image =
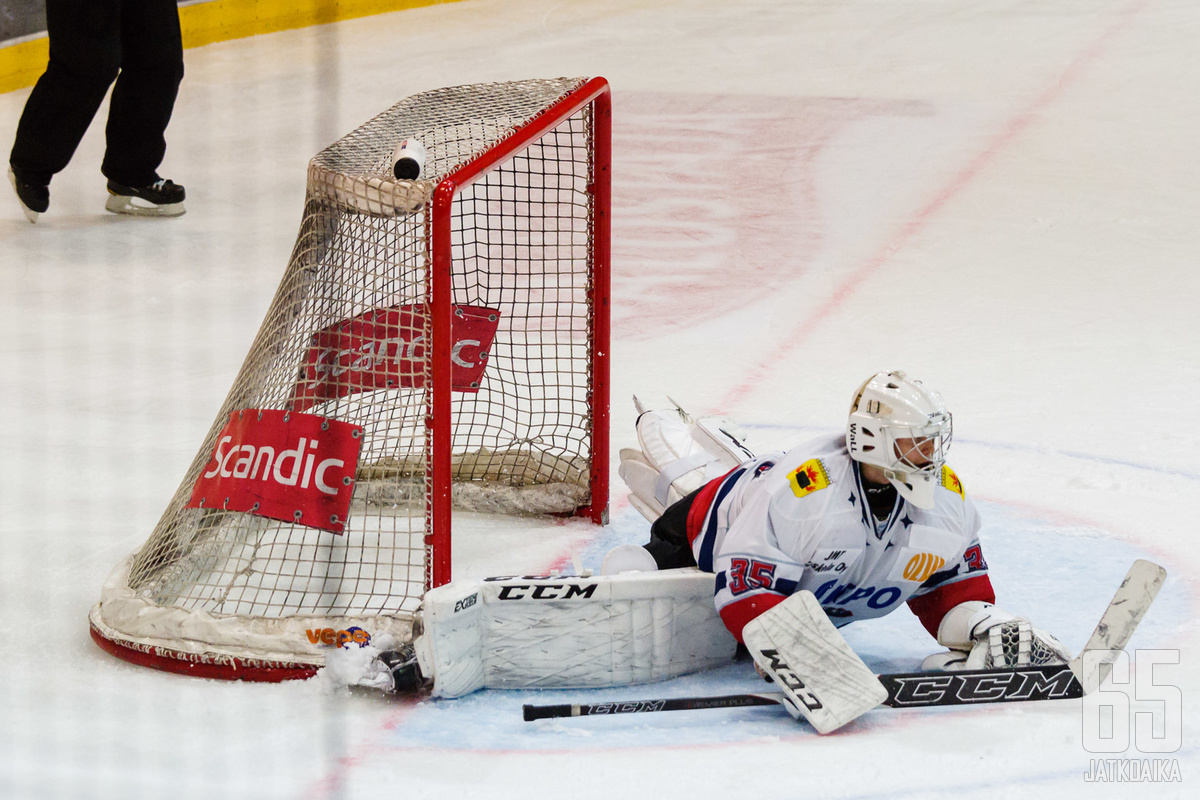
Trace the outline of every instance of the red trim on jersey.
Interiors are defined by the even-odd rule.
[[[745,625],[755,618],[786,599],[784,595],[772,593],[764,593],[732,602],[720,610],[720,615],[725,625],[735,637],[739,643],[742,642],[742,631]]]
[[[736,467],[720,477],[710,481],[699,491],[689,508],[686,521],[686,531],[689,545],[693,544],[702,531],[707,514],[720,487],[725,478],[738,467]]]
[[[909,599],[908,604],[913,613],[917,616],[927,631],[936,639],[938,628],[943,617],[953,607],[964,602],[977,600],[991,603],[995,603],[995,594],[987,574],[964,579],[941,587],[927,594]]]

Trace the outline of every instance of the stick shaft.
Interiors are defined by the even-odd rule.
[[[1084,691],[1066,664],[1014,669],[991,669],[951,672],[921,672],[884,674],[877,676],[889,693],[882,705],[891,708],[908,708],[955,705],[966,705],[1078,698]],[[750,693],[733,695],[623,701],[593,704],[524,705],[524,719],[528,721],[547,718],[742,707],[780,704],[784,696],[778,693]]]
[[[592,704],[528,705],[523,706],[525,721],[549,718],[623,714],[683,710],[698,710],[720,708],[730,708],[779,704],[781,696],[773,693],[751,693],[719,696],[624,701]]]

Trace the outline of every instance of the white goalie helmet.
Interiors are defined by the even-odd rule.
[[[906,500],[921,508],[931,508],[934,503],[934,494],[952,437],[952,418],[940,395],[900,371],[884,371],[873,375],[857,391],[852,402],[847,425],[846,443],[851,457],[858,462],[881,467],[887,479]]]

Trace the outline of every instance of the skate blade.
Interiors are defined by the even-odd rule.
[[[31,224],[36,224],[39,217],[40,213],[29,208],[18,196],[18,202],[25,216]],[[16,183],[16,179],[13,171],[10,168],[7,173],[15,194],[17,190]]]
[[[185,214],[184,202],[169,204],[155,204],[136,197],[110,194],[105,206],[106,210],[119,214],[155,217],[171,217]]]

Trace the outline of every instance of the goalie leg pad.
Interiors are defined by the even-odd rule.
[[[635,396],[634,400],[639,412],[636,427],[640,449],[621,449],[618,473],[631,490],[631,502],[648,520],[653,521],[668,507],[707,482],[729,471],[755,455],[730,430],[737,430],[731,421],[717,418],[694,418],[677,406],[671,409],[646,411]]]
[[[875,675],[852,650],[831,622],[812,593],[801,590],[752,620],[743,630],[743,640],[760,670],[780,687],[786,698],[785,706],[794,718],[805,718],[820,733],[830,733],[888,699],[888,692]]]
[[[422,674],[433,677],[433,697],[459,697],[481,688],[591,688],[619,686],[661,680],[731,662],[737,645],[714,609],[713,598],[715,576],[693,568],[584,577],[531,576],[453,582],[426,593],[422,615],[424,630],[415,643]]]

